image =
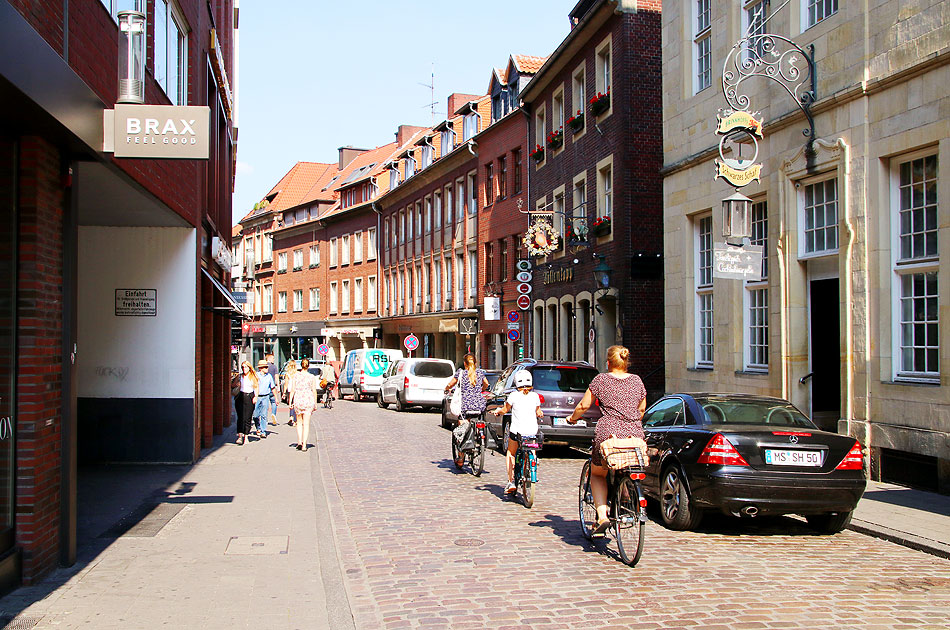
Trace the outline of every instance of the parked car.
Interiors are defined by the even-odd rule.
[[[377,395],[377,404],[384,408],[389,404],[395,404],[397,411],[403,411],[410,406],[437,407],[442,403],[445,387],[451,379],[455,371],[454,363],[450,360],[430,358],[399,359],[384,375],[383,382]]]
[[[813,528],[829,534],[845,529],[865,488],[864,457],[861,444],[852,437],[821,430],[787,400],[738,394],[674,394],[666,395],[649,408],[642,418],[651,455],[644,487],[647,494],[658,500],[663,521],[671,529],[683,530],[696,528],[706,510],[716,510],[738,516],[801,514]]]
[[[599,372],[587,362],[571,362],[541,361],[533,359],[521,359],[508,367],[500,376],[492,391],[487,410],[503,405],[514,387],[514,376],[520,370],[528,370],[532,373],[534,391],[540,394],[542,401],[541,407],[543,415],[539,422],[546,444],[557,443],[589,448],[592,442],[596,421],[601,415],[599,407],[593,404],[576,425],[569,425],[566,421],[582,398],[590,382]],[[501,435],[507,434],[507,428],[510,423],[510,413],[497,418],[491,414],[485,415],[494,430]]]
[[[338,391],[341,398],[347,394],[352,395],[354,400],[361,400],[364,396],[375,397],[383,380],[383,375],[396,360],[403,358],[403,352],[398,349],[370,349],[364,348],[350,351],[346,353],[338,382]]]
[[[455,426],[458,421],[458,416],[452,414],[449,408],[451,398],[455,389],[454,387],[449,392],[444,394],[441,407],[442,412],[441,417],[441,424],[443,428],[450,428]],[[494,387],[502,372],[501,370],[485,370],[486,379],[488,380],[490,389]]]

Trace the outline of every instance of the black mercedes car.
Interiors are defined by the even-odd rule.
[[[847,526],[866,485],[863,448],[855,438],[821,430],[787,400],[739,394],[679,393],[663,397],[648,409],[642,418],[651,455],[644,490],[659,502],[662,519],[669,528],[679,530],[694,529],[699,523],[705,510],[716,510],[742,517],[789,514],[802,514],[813,528],[826,533],[837,533]]]

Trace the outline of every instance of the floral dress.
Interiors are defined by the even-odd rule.
[[[634,375],[621,379],[606,373],[594,377],[589,386],[589,390],[599,403],[602,414],[596,425],[592,454],[592,464],[602,466],[600,448],[601,443],[612,435],[618,438],[638,437],[645,440],[639,407],[646,394],[645,386],[639,376]]]
[[[458,369],[455,376],[461,389],[461,397],[462,401],[461,406],[463,417],[466,411],[476,411],[480,413],[485,411],[486,406],[486,401],[482,394],[482,386],[485,379],[485,371],[481,369],[476,369],[476,383],[473,387],[469,379],[468,371],[465,369]]]
[[[314,382],[316,377],[307,371],[303,370],[294,375],[292,388],[293,394],[293,407],[298,411],[312,411],[316,405],[316,401],[314,395],[314,390],[316,386]]]

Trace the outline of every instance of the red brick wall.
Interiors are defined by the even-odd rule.
[[[22,549],[24,583],[30,583],[56,566],[58,559],[61,478],[62,320],[64,170],[59,150],[42,138],[21,138],[19,220],[18,322],[17,401],[16,450],[17,454],[16,531],[17,543]]]

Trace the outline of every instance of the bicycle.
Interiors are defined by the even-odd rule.
[[[466,411],[463,415],[471,424],[462,441],[458,440],[453,429],[452,436],[452,451],[453,461],[459,470],[463,468],[466,460],[468,460],[471,474],[477,477],[481,475],[484,469],[485,456],[487,449],[487,431],[486,424],[483,414],[477,411]],[[473,444],[471,448],[462,448],[470,439]]]
[[[537,451],[540,450],[542,437],[540,433],[536,436],[518,436],[518,448],[515,455],[514,474],[514,484],[521,489],[523,506],[530,509],[533,505],[535,496],[535,485],[538,481],[538,464]]]
[[[332,391],[335,384],[334,382],[328,382],[327,386],[323,395],[322,400],[324,408],[328,409],[332,409],[332,404],[334,399]]]
[[[646,498],[641,485],[644,478],[644,456],[639,447],[617,449],[607,457],[608,514],[622,561],[629,566],[635,566],[642,555],[646,521]],[[589,459],[584,465],[578,485],[578,502],[580,522],[585,539],[592,540],[597,516],[590,485],[591,462]]]

